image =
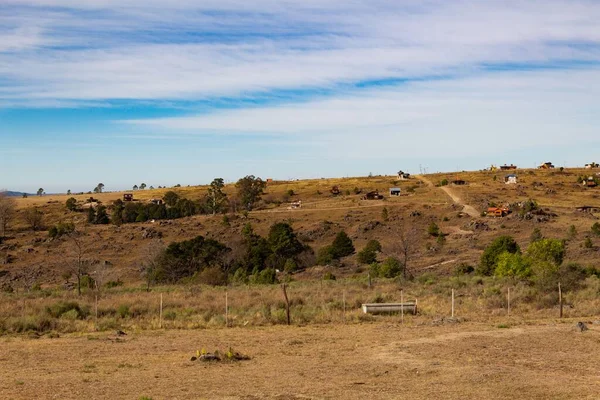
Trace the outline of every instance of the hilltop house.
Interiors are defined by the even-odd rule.
[[[400,196],[401,192],[401,189],[396,187],[389,189],[389,195],[392,196]]]
[[[397,179],[401,180],[405,180],[410,179],[410,174],[408,173],[406,173],[401,170],[397,172]]]
[[[363,200],[380,200],[384,198],[383,196],[378,193],[378,189],[374,191],[368,192],[363,198]]]
[[[593,176],[589,176],[587,180],[584,180],[582,184],[586,187],[591,188],[598,186],[598,185],[595,178]]]
[[[537,168],[542,169],[552,169],[556,167],[550,162],[546,162],[542,164]]]
[[[518,176],[514,174],[509,174],[504,177],[505,184],[517,184],[518,182]]]
[[[592,169],[600,167],[598,166],[600,165],[594,162],[591,163],[585,164],[585,169]]]
[[[517,166],[512,164],[510,165],[504,165],[500,166],[500,170],[516,170],[517,168]]]

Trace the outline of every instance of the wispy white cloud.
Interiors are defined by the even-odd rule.
[[[325,1],[189,1],[127,0],[123,1],[5,0],[4,5],[13,17],[3,17],[13,29],[0,34],[0,100],[97,100],[113,99],[154,100],[198,99],[246,95],[259,92],[313,88],[330,88],[342,83],[355,83],[369,80],[415,78],[450,74],[467,75],[487,64],[517,64],[561,62],[600,62],[600,30],[596,28],[600,15],[600,2],[552,0],[542,2],[502,1],[363,1],[343,2],[339,0]]]

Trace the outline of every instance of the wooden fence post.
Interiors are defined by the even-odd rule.
[[[343,291],[343,318],[344,324],[346,321],[346,303],[345,292],[345,288]]]
[[[162,322],[163,304],[163,295],[161,292],[160,297],[160,301],[159,318],[159,328],[162,329]]]
[[[401,290],[401,323],[405,322],[404,321],[404,307],[403,294],[403,290]]]
[[[282,289],[286,305],[286,309],[287,325],[289,325],[291,324],[290,313],[290,307],[289,300],[288,298],[286,288],[287,290],[287,284],[285,283],[282,284]]]
[[[561,285],[559,281],[558,285],[559,303],[559,318],[563,318],[563,307],[562,294]]]
[[[452,304],[452,308],[451,313],[452,318],[454,318],[455,302],[454,289],[452,289],[452,293],[451,295],[452,301],[451,299]]]

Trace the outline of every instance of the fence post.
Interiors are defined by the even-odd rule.
[[[287,325],[290,325],[291,323],[290,312],[290,305],[286,290],[287,288],[287,284],[285,283],[282,284],[282,289],[286,305],[286,309]]]
[[[560,309],[559,314],[559,318],[563,318],[563,307],[562,296],[561,285],[559,281],[558,285],[559,301],[559,307]]]
[[[454,293],[454,289],[452,289],[452,301],[451,299],[452,303],[452,308],[451,315],[453,319],[454,317],[455,304],[454,297],[455,299]]]
[[[343,318],[344,324],[346,321],[346,304],[345,293],[345,289],[343,289]]]
[[[225,294],[225,324],[227,328],[229,326],[228,321],[229,321],[228,314],[228,293],[226,289]]]
[[[95,298],[95,329],[97,332],[98,328],[98,296],[96,293]]]
[[[403,290],[401,290],[401,323],[405,322],[404,321],[404,307],[403,294]]]
[[[508,287],[507,298],[507,315],[510,316],[510,287]]]
[[[159,328],[162,329],[162,322],[163,304],[163,295],[161,292],[160,297],[160,301],[159,318]]]

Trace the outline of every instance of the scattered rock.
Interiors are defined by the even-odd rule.
[[[585,323],[583,322],[578,322],[576,326],[579,331],[582,332],[583,332],[589,329]]]

